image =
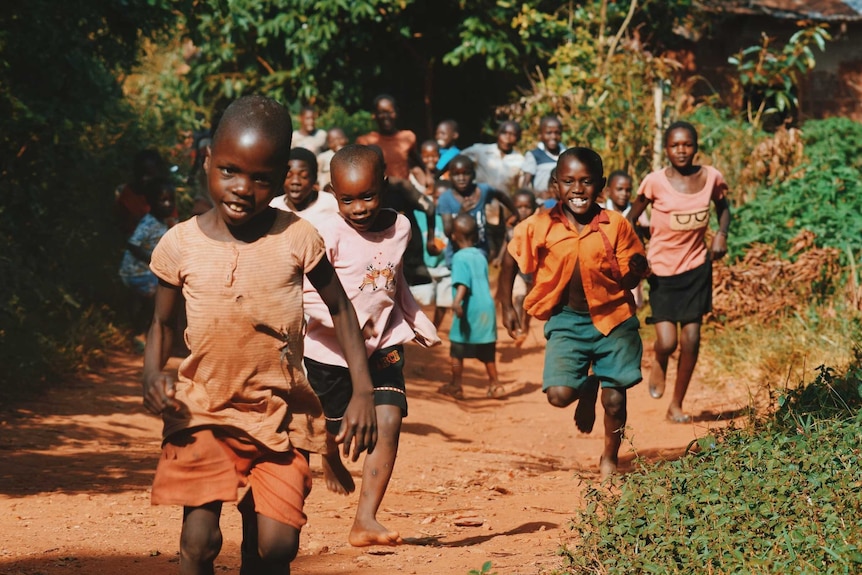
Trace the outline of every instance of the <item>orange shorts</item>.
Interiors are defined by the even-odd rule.
[[[232,435],[218,428],[196,428],[173,434],[165,440],[155,474],[151,499],[154,505],[178,505],[194,507],[217,501],[228,502],[237,501],[239,488],[249,485],[253,494],[256,513],[299,529],[308,521],[303,511],[304,501],[310,492],[312,483],[308,462],[298,451],[278,452],[269,451],[246,437]]]

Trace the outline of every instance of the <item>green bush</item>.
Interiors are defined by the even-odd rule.
[[[859,446],[862,362],[858,356],[855,365],[841,378],[823,367],[815,381],[780,395],[775,416],[745,429],[734,429],[698,440],[683,459],[652,466],[626,476],[619,491],[593,487],[587,494],[587,504],[570,525],[577,542],[561,549],[565,567],[557,573],[629,574],[634,573],[776,573],[845,574],[862,572],[862,459]]]
[[[854,255],[862,251],[862,158],[858,153],[862,145],[862,124],[843,118],[807,121],[802,127],[806,159],[793,176],[759,191],[755,199],[742,205],[734,214],[733,232],[729,238],[729,250],[732,257],[740,256],[751,243],[763,243],[775,246],[781,254],[790,251],[793,238],[802,230],[809,230],[816,235],[815,245],[819,247],[833,247]]]

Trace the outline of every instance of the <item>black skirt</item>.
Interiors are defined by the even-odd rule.
[[[712,272],[711,261],[707,260],[704,264],[694,269],[672,276],[660,276],[652,275],[647,279],[650,288],[649,299],[652,315],[646,319],[646,323],[651,324],[666,321],[683,324],[688,323],[701,323],[703,315],[711,311],[712,299]]]

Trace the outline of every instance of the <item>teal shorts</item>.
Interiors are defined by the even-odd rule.
[[[602,387],[624,389],[631,387],[642,380],[641,365],[643,346],[639,333],[639,322],[636,316],[629,318],[605,336],[594,327],[589,312],[579,312],[565,306],[560,312],[553,315],[544,325],[544,333],[547,340],[543,378],[543,392],[550,387],[561,386],[579,389],[585,384],[591,367],[601,382]]]

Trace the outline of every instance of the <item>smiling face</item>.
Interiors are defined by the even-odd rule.
[[[678,170],[690,168],[693,164],[694,158],[698,150],[696,136],[689,130],[685,128],[676,128],[669,132],[666,139],[665,150],[671,165]]]
[[[304,109],[301,113],[299,117],[301,127],[303,132],[307,134],[313,134],[316,130],[316,115],[314,111],[309,109]]]
[[[207,174],[208,187],[215,207],[220,218],[230,227],[241,227],[251,222],[257,216],[268,209],[269,202],[277,191],[283,186],[287,163],[286,158],[278,153],[277,144],[261,130],[254,127],[245,127],[233,124],[222,127],[206,158],[204,167]]]
[[[432,171],[436,169],[437,162],[439,161],[440,157],[439,149],[437,143],[433,141],[429,141],[424,143],[423,143],[420,150],[421,160],[426,170]]]
[[[562,134],[562,125],[557,119],[545,119],[540,126],[540,138],[545,147],[546,150],[552,153],[557,153],[559,150]]]
[[[608,195],[617,211],[623,212],[629,204],[633,187],[631,179],[621,176],[614,176],[608,184]]]
[[[378,131],[382,134],[392,134],[396,132],[397,112],[394,102],[386,98],[382,98],[377,103],[373,115],[378,125]]]
[[[312,197],[315,181],[312,175],[313,170],[310,168],[305,160],[291,159],[288,164],[288,172],[284,184],[284,190],[287,202],[291,209],[301,211],[306,208]]]
[[[173,215],[176,209],[175,194],[175,189],[170,183],[163,183],[160,186],[151,203],[151,214],[158,219],[162,220]]]
[[[590,173],[589,167],[574,155],[562,157],[557,167],[556,180],[559,200],[568,214],[581,223],[590,213],[596,199],[604,186],[605,181],[601,173],[596,174]]]
[[[445,149],[451,147],[456,139],[458,138],[458,134],[451,122],[443,121],[437,127],[435,133],[435,138],[440,148]]]
[[[333,169],[331,173],[332,178],[331,185],[332,191],[337,201],[340,214],[350,226],[359,231],[368,231],[373,227],[381,208],[381,197],[385,183],[382,174],[378,172],[369,161],[362,163],[342,166],[342,169]]]

